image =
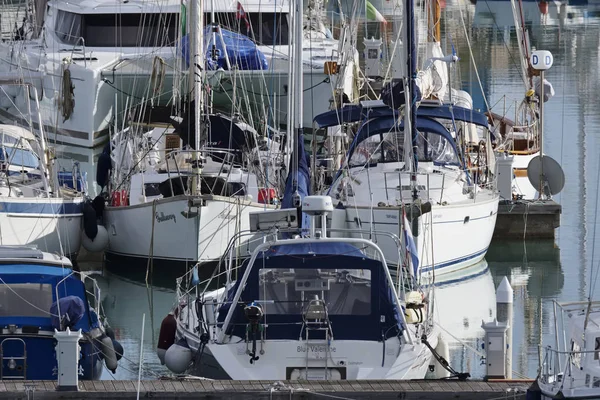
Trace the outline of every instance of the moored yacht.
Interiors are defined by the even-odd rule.
[[[394,282],[381,250],[367,239],[329,236],[326,227],[327,214],[333,211],[332,199],[327,196],[306,196],[302,201],[302,212],[312,216],[308,236],[290,238],[285,233],[300,233],[295,209],[252,213],[252,231],[263,238],[240,268],[230,263],[225,286],[216,290],[204,289],[191,272],[178,280],[177,306],[162,324],[159,342],[159,355],[169,369],[176,373],[190,372],[204,377],[250,380],[416,379],[424,377],[432,358],[432,352],[428,346],[437,347],[438,333],[431,321],[430,304],[424,300],[425,293],[418,291],[408,270]]]

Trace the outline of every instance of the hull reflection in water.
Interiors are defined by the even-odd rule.
[[[487,262],[484,260],[466,269],[461,270],[459,274],[443,274],[443,279],[436,282],[435,297],[435,319],[449,348],[449,363],[456,371],[467,371],[475,378],[483,377],[485,373],[485,364],[481,365],[481,355],[475,352],[483,353],[482,344],[485,333],[481,327],[482,321],[488,322],[493,320],[496,316],[496,299],[494,283]]]
[[[152,379],[165,374],[165,368],[160,363],[155,350],[161,319],[172,309],[174,292],[156,288],[150,289],[143,283],[138,283],[106,272],[104,276],[95,275],[102,292],[102,304],[107,318],[114,330],[117,339],[123,345],[125,357],[121,360],[116,374],[112,375],[107,372],[103,374],[103,379],[137,379],[138,373],[142,322],[143,314],[145,314],[142,379]],[[151,301],[153,305],[153,312],[151,315]]]

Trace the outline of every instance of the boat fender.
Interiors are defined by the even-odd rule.
[[[98,195],[93,199],[92,204],[96,213],[96,217],[98,218],[102,218],[106,200],[105,200],[104,196],[100,195]]]
[[[166,364],[165,363],[165,355],[168,349],[173,345],[175,341],[177,323],[173,311],[164,318],[161,324],[157,348],[157,354],[162,365]]]
[[[448,346],[446,342],[443,338],[442,333],[438,337],[438,342],[435,348],[435,352],[446,360],[450,359]],[[449,371],[443,367],[435,357],[433,359],[434,364],[433,375],[433,379],[444,379],[449,377],[450,375]]]
[[[116,371],[118,365],[117,360],[115,349],[113,345],[113,340],[104,333],[98,340],[100,341],[102,354],[103,354],[105,363],[108,369],[114,374]]]
[[[93,206],[91,201],[86,201],[83,206],[83,221],[85,236],[86,236],[93,241],[96,237],[98,232],[97,225],[97,217],[96,212]]]
[[[124,353],[124,350],[122,345],[117,340],[113,339],[112,340],[113,346],[114,348],[117,361],[120,361]]]
[[[104,250],[108,246],[109,240],[109,236],[107,231],[105,227],[101,225],[96,225],[97,234],[94,239],[90,239],[85,232],[82,236],[81,244],[87,251],[92,252],[100,252]]]
[[[189,366],[193,356],[192,351],[189,347],[186,341],[182,338],[176,343],[169,347],[165,354],[165,364],[167,368],[171,371],[176,374],[183,374],[187,370]]]

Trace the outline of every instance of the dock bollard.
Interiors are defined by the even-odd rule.
[[[507,324],[506,341],[507,346],[506,361],[506,379],[512,379],[512,348],[513,326],[513,301],[514,293],[509,281],[506,276],[503,278],[496,291],[496,315],[499,322]]]
[[[506,379],[506,373],[506,331],[508,327],[506,323],[502,323],[495,320],[487,323],[482,320],[482,327],[485,331],[485,340],[484,349],[486,353],[486,374],[485,379]]]
[[[77,331],[71,331],[68,327],[65,331],[61,331],[55,330],[54,338],[57,340],[56,353],[58,368],[58,380],[57,391],[79,391],[78,383],[79,365],[80,351],[79,340],[83,337],[81,333],[81,329]]]

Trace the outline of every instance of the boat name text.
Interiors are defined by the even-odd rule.
[[[165,222],[171,220],[173,220],[176,224],[176,216],[173,214],[168,214],[166,215],[162,212],[158,213],[158,211],[155,215],[156,220],[158,223]]]

